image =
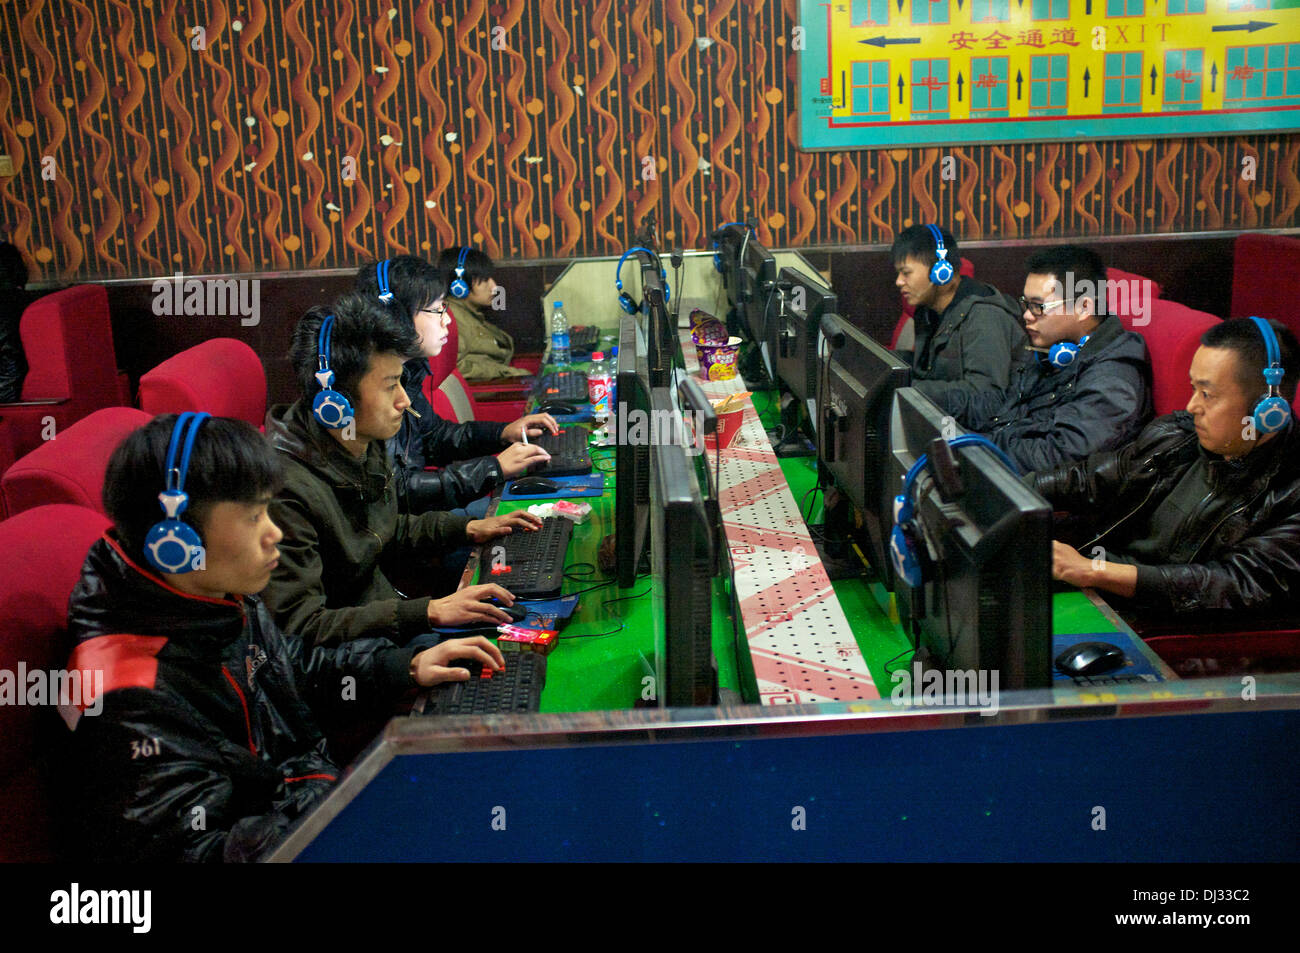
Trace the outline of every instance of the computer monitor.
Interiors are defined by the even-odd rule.
[[[767,311],[776,287],[776,265],[774,256],[752,236],[742,246],[737,262],[741,309],[744,323],[744,336],[755,345],[752,353],[758,353],[759,358],[749,358],[741,369],[747,380],[761,372],[771,381],[775,376],[772,353],[768,343]],[[761,359],[761,367],[754,362]]]
[[[818,367],[816,349],[821,319],[824,315],[837,313],[837,297],[826,282],[797,268],[781,268],[777,278],[777,289],[768,308],[769,345],[776,374],[784,389],[815,413],[815,391]]]
[[[885,479],[892,469],[893,450],[889,438],[895,391],[910,385],[910,365],[860,330],[837,318],[831,318],[821,323],[823,356],[817,403],[819,469],[861,515],[862,532],[856,534],[878,582],[892,590],[893,574],[889,567],[887,547],[892,520],[892,498],[899,491],[898,483]],[[842,514],[828,514],[825,526],[828,547],[834,551],[851,520]]]
[[[715,554],[713,550],[714,528],[707,514],[696,476],[687,457],[680,412],[669,390],[655,387],[651,392],[652,417],[656,423],[651,455],[651,547],[653,571],[652,597],[656,664],[656,696],[661,707],[709,706],[717,703],[717,672],[712,643],[712,610]]]
[[[623,314],[620,320],[619,355],[616,383],[617,406],[611,430],[616,438],[615,495],[615,544],[617,585],[623,589],[634,585],[644,549],[649,519],[650,450],[648,441],[632,425],[638,416],[647,419],[650,411],[650,386],[646,355],[647,350],[644,332],[633,316]]]
[[[946,491],[930,472],[919,478],[915,500],[925,582],[915,590],[898,581],[899,617],[917,638],[918,656],[926,668],[947,671],[999,671],[999,688],[1014,689],[1051,687],[1052,590],[1051,585],[1052,509],[1044,499],[1021,482],[1018,475],[985,446],[967,446],[951,451],[958,466]],[[925,453],[933,457],[936,440],[952,439],[952,422],[916,390],[906,387],[896,392],[891,439],[895,448],[895,475]]]
[[[749,226],[744,223],[729,223],[714,231],[712,235],[719,264],[728,303],[734,311],[740,304],[740,292],[739,271],[737,264],[741,247],[745,240],[751,233]]]

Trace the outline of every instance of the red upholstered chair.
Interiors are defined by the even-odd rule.
[[[1161,297],[1162,288],[1159,283],[1140,275],[1113,268],[1106,268],[1106,277],[1108,282],[1107,309],[1108,313],[1129,320],[1125,323],[1131,325],[1150,316],[1150,302]]]
[[[910,331],[909,324],[912,320],[914,315],[914,307],[904,302],[902,306],[902,314],[894,329],[889,346],[891,350],[896,349],[900,339],[904,334],[905,328],[909,331],[905,342],[910,350],[914,336]],[[967,258],[963,258],[959,270],[961,275],[974,278],[975,273],[973,263]]]
[[[1235,317],[1260,317],[1279,320],[1300,337],[1300,239],[1285,236],[1262,234],[1242,234],[1235,241],[1230,316]]]
[[[52,418],[57,433],[96,410],[124,403],[123,378],[118,374],[112,338],[107,293],[101,285],[79,285],[39,298],[25,309],[19,326],[22,343],[30,369],[24,379],[20,402],[0,405],[0,415],[13,426],[13,450],[18,457],[41,445],[48,417]]]
[[[101,496],[107,464],[112,453],[127,435],[150,421],[153,416],[134,408],[112,407],[97,411],[74,424],[14,463],[0,478],[0,492],[7,514],[11,517],[26,510],[52,503],[70,503],[103,512]]]
[[[458,352],[458,332],[453,316],[449,324],[449,338],[437,357],[429,359],[430,374],[425,383],[425,392],[436,412],[444,418],[462,423],[471,420],[510,422],[523,415],[526,404],[522,387],[516,386],[511,390],[503,391],[490,390],[483,395],[489,399],[479,400],[455,366]],[[433,396],[434,391],[440,391],[440,396]]]
[[[138,406],[151,416],[189,411],[202,411],[213,415],[244,420],[256,427],[263,428],[266,411],[267,384],[264,369],[255,351],[244,342],[230,338],[214,338],[179,353],[147,372],[139,379]]]
[[[1144,337],[1152,363],[1154,412],[1158,416],[1184,408],[1191,394],[1189,379],[1190,364],[1199,344],[1200,337],[1209,327],[1220,322],[1219,318],[1172,301],[1157,299],[1150,303],[1150,314],[1136,320],[1132,315],[1119,315],[1125,326]]]
[[[59,670],[66,665],[70,648],[66,640],[67,605],[90,546],[109,527],[109,520],[100,513],[79,506],[57,505],[34,508],[0,523],[0,550],[8,554],[7,570],[0,574],[0,670],[16,672],[21,662],[29,672]],[[0,705],[0,803],[0,862],[56,860],[53,833],[56,827],[49,786],[47,733],[65,732],[51,706]]]

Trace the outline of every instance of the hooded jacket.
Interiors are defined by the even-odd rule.
[[[400,512],[417,514],[432,509],[450,510],[460,507],[493,491],[504,479],[495,455],[503,449],[503,423],[470,421],[463,423],[452,423],[437,415],[422,390],[429,371],[427,359],[419,358],[404,363],[401,383],[419,417],[405,413],[399,434],[387,442],[397,480]],[[439,466],[441,470],[427,471],[425,466]]]
[[[951,387],[934,396],[937,403],[968,429],[987,435],[1025,471],[1050,469],[1099,451],[1115,449],[1132,441],[1152,416],[1150,364],[1144,339],[1134,332],[1125,330],[1116,318],[1103,318],[1069,365],[1059,369],[1045,359],[1017,363],[1009,389],[1002,394]]]
[[[259,598],[213,599],[185,594],[132,560],[111,532],[92,546],[70,600],[68,621],[73,648],[67,669],[103,671],[102,693],[64,716],[73,728],[64,761],[75,845],[96,861],[254,861],[275,847],[297,820],[323,797],[339,777],[313,713],[340,724],[390,712],[400,697],[416,686],[408,671],[415,652],[382,640],[356,640],[333,650],[307,648],[302,640],[283,635]]]
[[[463,545],[469,518],[438,511],[415,515],[399,514],[394,475],[382,442],[372,440],[363,459],[353,457],[311,417],[308,402],[302,399],[291,405],[274,407],[267,416],[267,434],[276,450],[284,455],[285,483],[269,507],[271,518],[284,532],[279,563],[262,595],[278,624],[315,645],[328,646],[363,637],[384,637],[401,644],[430,629],[427,598],[405,599],[394,587],[381,567],[390,560],[415,561],[415,565],[432,564],[444,553]]]
[[[467,380],[487,380],[515,376],[527,376],[529,372],[509,365],[514,355],[514,342],[507,331],[490,323],[482,311],[467,301],[449,296],[445,299],[456,321],[458,341],[457,368]]]
[[[1238,460],[1229,461],[1201,449],[1190,413],[1180,411],[1153,420],[1128,446],[1025,478],[1057,509],[1065,510],[1083,522],[1079,551],[1090,556],[1094,545],[1120,552],[1196,462],[1206,460],[1209,491],[1194,512],[1172,531],[1164,564],[1138,565],[1135,601],[1140,605],[1165,612],[1185,613],[1220,610],[1263,612],[1293,609],[1300,590],[1300,427],[1295,423]]]
[[[914,317],[915,346],[909,357],[912,368],[912,385],[930,398],[953,388],[970,392],[1004,392],[1010,384],[1013,366],[1027,358],[1024,347],[1028,342],[1016,303],[1002,292],[967,276],[962,276],[953,300],[940,316],[928,307],[917,307]]]

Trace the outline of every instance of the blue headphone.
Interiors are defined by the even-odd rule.
[[[1279,388],[1286,373],[1281,364],[1280,346],[1274,331],[1266,320],[1252,316],[1250,320],[1259,328],[1265,341],[1268,365],[1262,372],[1268,387],[1267,393],[1256,405],[1253,412],[1254,428],[1259,433],[1268,434],[1278,432],[1286,427],[1292,415],[1290,404],[1279,394]]]
[[[347,397],[332,388],[335,376],[329,365],[331,331],[335,320],[334,315],[327,315],[322,323],[318,341],[318,371],[314,374],[322,389],[315,397],[312,409],[313,415],[319,423],[330,429],[343,429],[354,421],[354,410]]]
[[[623,284],[621,280],[621,269],[627,258],[637,252],[644,252],[653,257],[655,261],[661,265],[660,272],[665,288],[665,303],[671,300],[671,290],[667,280],[666,271],[653,251],[647,248],[636,246],[625,252],[620,258],[616,270],[616,288],[619,292],[618,299],[620,305],[627,314],[634,315],[640,312],[642,305],[638,302],[634,302],[630,295],[623,291]]]
[[[925,580],[921,563],[919,537],[915,522],[918,503],[914,498],[916,484],[921,473],[929,464],[928,454],[922,454],[909,470],[904,480],[903,492],[894,499],[894,514],[895,524],[890,536],[889,555],[895,572],[904,583],[913,588],[921,587]],[[965,434],[949,440],[948,445],[954,449],[966,446],[980,446],[990,450],[1014,473],[1019,473],[1018,468],[1002,450],[986,438],[977,434]]]
[[[1087,343],[1091,335],[1083,335],[1077,344],[1069,341],[1062,341],[1052,345],[1048,350],[1047,359],[1049,363],[1058,368],[1064,368],[1073,363],[1083,345]],[[1041,355],[1035,354],[1041,361]]]
[[[199,412],[183,412],[175,421],[168,449],[166,464],[165,487],[158,497],[166,517],[152,526],[145,536],[144,553],[147,562],[161,572],[178,576],[195,570],[194,559],[202,550],[202,541],[196,529],[179,518],[188,506],[188,495],[183,491],[191,453],[199,427],[211,415]],[[184,442],[178,466],[177,455],[183,438]]]
[[[390,260],[386,259],[376,264],[376,275],[379,292],[378,299],[385,304],[391,303],[393,299],[393,294],[389,281],[389,269],[391,264]]]
[[[714,255],[713,256],[713,266],[718,273],[723,273],[724,269],[721,254],[719,240],[715,239],[713,242]],[[747,222],[728,222],[719,227],[718,231],[734,225],[740,225],[752,232],[754,231],[753,227]]]
[[[953,266],[947,259],[947,250],[940,230],[936,225],[928,224],[927,228],[933,236],[936,246],[937,261],[932,265],[929,274],[929,279],[933,284],[942,286],[952,281],[955,275],[955,270]]]
[[[471,290],[469,284],[464,280],[465,268],[465,262],[470,249],[463,245],[460,250],[457,265],[455,269],[455,278],[450,284],[449,290],[454,297],[459,299],[467,297]]]

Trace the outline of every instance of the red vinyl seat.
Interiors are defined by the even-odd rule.
[[[0,523],[0,549],[9,555],[6,572],[0,575],[0,669],[16,673],[21,662],[29,672],[58,670],[65,666],[70,649],[65,637],[69,595],[79,579],[88,549],[111,524],[101,513],[75,505],[50,505],[28,510]],[[0,851],[0,862],[39,862],[57,859],[54,841],[55,816],[46,768],[50,760],[46,742],[51,734],[65,731],[50,705],[0,705],[0,729],[5,741],[0,747]]]
[[[139,381],[138,402],[140,409],[152,416],[189,411],[199,411],[222,417],[241,419],[259,428],[263,427],[266,413],[267,385],[264,369],[256,352],[244,342],[230,338],[214,338],[174,355],[143,375]]]
[[[21,319],[20,334],[29,369],[22,386],[21,402],[0,404],[0,415],[12,425],[12,443],[15,456],[22,456],[48,440],[51,424],[56,434],[96,410],[129,402],[129,388],[117,369],[106,289],[100,285],[79,285],[41,297],[28,306]]]
[[[1260,234],[1242,234],[1235,239],[1230,316],[1238,318],[1256,316],[1280,321],[1300,337],[1300,239],[1278,235]]]
[[[92,413],[15,462],[0,478],[0,494],[3,498],[5,510],[10,517],[30,509],[54,503],[72,504],[103,512],[102,490],[107,464],[112,453],[126,436],[152,419],[151,415],[130,407],[109,407]]]
[[[468,383],[456,368],[458,349],[458,334],[455,320],[453,315],[449,323],[449,337],[438,356],[429,359],[430,372],[423,385],[425,395],[439,416],[461,423],[473,420],[510,422],[523,415],[526,403],[521,389],[503,392],[504,399],[479,401]]]
[[[1177,302],[1156,299],[1150,303],[1150,313],[1139,322],[1131,315],[1119,315],[1125,326],[1141,335],[1145,339],[1152,363],[1154,411],[1157,417],[1185,407],[1191,395],[1189,376],[1190,366],[1201,336],[1208,328],[1221,321],[1216,316],[1190,308]]]

